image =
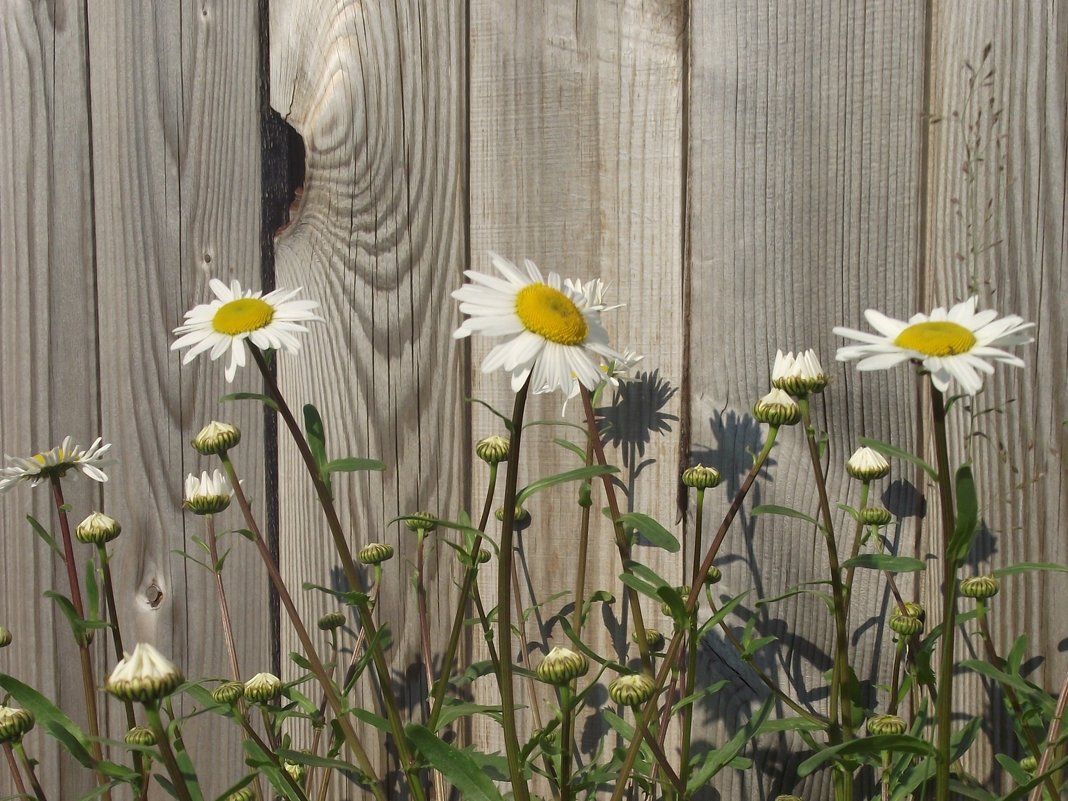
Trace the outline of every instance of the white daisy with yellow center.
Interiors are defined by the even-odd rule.
[[[865,310],[865,317],[878,335],[843,327],[834,327],[834,334],[857,340],[862,343],[841,347],[837,353],[837,361],[858,360],[857,369],[863,371],[887,369],[907,360],[921,362],[938,391],[945,392],[953,380],[965,394],[975,395],[982,387],[982,374],[994,373],[993,361],[1023,367],[1024,361],[1000,348],[1030,343],[1034,339],[1025,331],[1034,326],[1015,314],[1000,318],[994,310],[976,311],[977,298],[973,297],[948,309],[939,306],[928,315],[916,314],[906,322],[891,318],[873,309]]]
[[[104,457],[110,449],[112,445],[103,443],[101,438],[97,438],[88,449],[82,449],[73,444],[72,437],[66,436],[60,445],[27,458],[4,455],[8,462],[7,466],[0,468],[0,492],[7,491],[21,482],[29,482],[32,488],[53,477],[61,478],[72,470],[98,482],[107,482],[108,477],[101,468],[109,463]]]
[[[598,280],[586,283],[561,280],[559,275],[550,272],[546,279],[532,261],[525,261],[525,273],[504,257],[490,253],[491,262],[503,278],[466,270],[470,282],[451,295],[460,302],[460,311],[469,316],[453,334],[454,338],[463,338],[475,333],[509,338],[493,348],[483,362],[481,370],[488,373],[501,368],[512,373],[512,390],[518,392],[528,380],[534,393],[550,392],[556,389],[568,392],[575,380],[592,391],[603,378],[601,362],[621,361],[624,357],[609,346],[607,333],[600,322],[600,313],[608,308],[603,303],[603,284]]]
[[[186,313],[184,324],[176,328],[173,333],[180,336],[171,346],[172,351],[188,347],[182,363],[187,364],[200,354],[208,350],[213,361],[230,350],[230,360],[225,372],[226,381],[231,382],[238,368],[246,364],[246,339],[261,350],[277,349],[296,354],[301,345],[295,334],[308,332],[303,323],[322,320],[311,311],[319,306],[316,301],[291,299],[302,290],[277,289],[264,295],[260,291],[243,290],[236,279],[228,286],[218,279],[211,279],[208,285],[217,298],[209,303],[198,305]]]

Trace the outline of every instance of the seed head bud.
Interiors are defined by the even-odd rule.
[[[635,706],[643,704],[653,696],[655,689],[654,681],[648,676],[644,674],[631,674],[621,676],[613,681],[609,687],[609,694],[613,702],[625,706]]]
[[[829,382],[829,377],[824,371],[814,350],[808,349],[795,355],[791,352],[784,354],[780,349],[777,352],[772,371],[771,382],[773,387],[784,391],[793,396],[802,397],[822,392]]]
[[[477,457],[488,464],[494,465],[507,460],[510,447],[510,439],[498,435],[494,435],[485,438],[476,443],[475,450]]]
[[[144,747],[155,745],[157,741],[155,734],[150,728],[143,726],[135,726],[128,730],[124,736],[124,742],[129,745],[146,746]]]
[[[879,506],[877,507],[867,507],[861,510],[859,514],[861,522],[866,525],[883,526],[888,525],[892,520],[892,514],[883,507]]]
[[[11,644],[13,638],[11,632],[6,627],[0,626],[0,648],[6,647]]]
[[[236,681],[226,681],[214,688],[211,694],[214,701],[221,704],[231,705],[235,703],[243,697],[245,693],[245,686],[242,682]]]
[[[896,715],[884,714],[871,716],[867,721],[866,726],[870,735],[884,735],[888,734],[899,735],[904,733],[908,727],[906,721]]]
[[[903,610],[901,606],[895,606],[890,616],[889,625],[892,631],[903,636],[910,636],[918,634],[924,630],[926,611],[918,604],[910,602],[905,602]]]
[[[123,701],[136,701],[144,703],[158,700],[172,693],[184,680],[181,670],[152,646],[146,643],[138,643],[135,647],[133,653],[125,655],[115,668],[105,684],[106,691]]]
[[[18,709],[6,706],[0,706],[0,743],[12,743],[20,741],[23,736],[33,728],[35,721],[32,713],[24,709]]]
[[[665,637],[663,633],[656,629],[650,628],[645,629],[647,647],[650,651],[657,652],[663,649],[665,642]],[[631,633],[631,638],[635,643],[639,643],[639,632],[636,631]]]
[[[995,596],[999,591],[1000,587],[1000,583],[997,577],[992,574],[964,578],[960,583],[960,594],[965,597],[983,600]]]
[[[711,586],[722,580],[722,573],[721,569],[714,565],[712,565],[707,573],[704,581],[705,585]]]
[[[78,524],[75,531],[76,538],[82,543],[100,545],[111,541],[118,537],[121,531],[121,527],[119,523],[108,515],[94,511]]]
[[[358,552],[358,559],[362,564],[369,565],[379,565],[391,559],[394,554],[394,550],[393,546],[382,543],[369,543]]]
[[[192,447],[201,454],[206,456],[222,454],[236,446],[240,442],[241,432],[234,426],[216,421],[212,421],[201,430],[193,439],[191,443]]]
[[[801,413],[800,408],[796,401],[781,389],[773,389],[759,400],[753,406],[753,416],[759,422],[777,426],[793,425],[801,421]]]
[[[716,487],[720,483],[721,477],[719,471],[712,467],[701,465],[695,465],[683,471],[681,478],[683,484],[688,487],[702,490]]]
[[[573,680],[586,674],[589,668],[588,660],[584,655],[562,647],[554,647],[544,658],[536,668],[536,672],[539,679],[546,683],[560,686],[568,684]]]
[[[529,513],[521,506],[516,506],[514,512],[514,523],[518,524],[526,521],[529,517]],[[504,516],[504,508],[500,507],[495,512],[495,516],[497,520],[503,522]]]
[[[346,622],[346,617],[343,613],[337,612],[331,612],[323,615],[317,622],[318,628],[323,631],[330,631],[342,627]]]
[[[244,690],[245,697],[250,701],[256,703],[265,703],[279,697],[282,691],[282,682],[278,677],[268,672],[261,672],[254,676],[245,683]]]
[[[409,514],[405,522],[405,526],[412,531],[422,531],[427,534],[436,528],[436,517],[427,511],[423,511]]]
[[[847,461],[845,466],[847,474],[856,479],[868,481],[884,477],[890,472],[890,464],[882,454],[870,447],[862,446],[855,451]]]

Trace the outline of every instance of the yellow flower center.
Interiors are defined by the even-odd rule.
[[[545,284],[535,283],[525,287],[516,294],[516,313],[526,329],[552,342],[570,346],[582,344],[588,336],[588,327],[585,319],[574,302],[563,293]]]
[[[259,298],[242,298],[227,302],[216,311],[212,321],[212,326],[216,332],[232,336],[251,332],[265,327],[269,325],[274,315],[274,309],[271,305]]]
[[[977,341],[972,331],[956,323],[945,321],[929,321],[910,325],[894,339],[894,344],[900,347],[927,355],[940,357],[957,355],[968,352],[976,345]]]

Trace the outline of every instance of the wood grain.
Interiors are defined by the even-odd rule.
[[[415,536],[392,519],[422,510],[454,518],[465,502],[467,469],[464,354],[449,336],[458,319],[448,293],[457,286],[465,259],[464,198],[464,16],[456,5],[410,2],[271,3],[271,103],[304,140],[307,165],[302,197],[275,246],[278,286],[304,286],[306,295],[319,300],[324,323],[317,326],[300,358],[280,363],[282,386],[295,409],[314,402],[327,422],[330,456],[368,456],[384,461],[386,472],[335,477],[337,501],[353,552],[372,540],[395,544],[397,556],[386,564],[379,603],[380,619],[393,635],[388,657],[405,718],[422,720],[423,687],[416,604],[410,581],[415,565]],[[340,584],[339,562],[295,450],[283,436],[280,467],[282,568],[297,589],[302,581]],[[432,638],[439,655],[447,635],[459,566],[451,550],[431,540],[427,560]],[[338,606],[334,598],[307,591],[297,601],[309,622]],[[375,707],[374,695],[364,691],[362,702]],[[395,771],[382,752],[378,764]],[[296,646],[284,638],[283,651]]]

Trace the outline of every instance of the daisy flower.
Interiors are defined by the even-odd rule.
[[[233,492],[226,476],[216,468],[211,475],[205,470],[199,478],[195,473],[187,475],[184,485],[183,507],[197,514],[214,514],[222,511],[229,506]]]
[[[71,436],[66,436],[61,444],[48,451],[36,454],[29,458],[13,457],[5,454],[8,464],[0,470],[0,492],[7,491],[21,482],[29,482],[32,488],[53,477],[63,477],[70,469],[81,473],[88,478],[102,483],[107,481],[108,477],[100,468],[110,463],[103,458],[111,448],[111,444],[102,444],[102,439],[98,437],[88,449],[81,449],[74,445]]]
[[[603,361],[620,361],[624,357],[609,346],[607,333],[600,322],[600,312],[608,310],[603,301],[604,284],[598,280],[588,282],[564,281],[554,272],[545,278],[533,262],[525,261],[525,272],[503,257],[491,252],[491,262],[502,278],[469,270],[464,273],[471,282],[451,294],[460,302],[460,311],[469,316],[452,335],[459,339],[475,333],[508,338],[492,349],[483,362],[481,370],[488,373],[500,368],[512,373],[512,390],[518,392],[528,380],[535,394],[559,389],[569,392],[575,380],[592,391],[605,376],[600,366]]]
[[[928,315],[915,314],[906,322],[891,318],[873,309],[865,311],[865,319],[879,334],[874,334],[843,327],[834,327],[834,334],[857,340],[861,343],[841,347],[837,352],[837,361],[859,360],[857,369],[863,371],[887,369],[907,360],[921,362],[938,391],[945,393],[952,379],[966,394],[975,395],[982,387],[981,373],[994,373],[993,361],[1024,367],[1024,361],[998,347],[1028,344],[1034,339],[1024,331],[1034,326],[1015,314],[1000,318],[994,310],[976,311],[977,298],[973,297],[948,309],[939,306]]]
[[[212,361],[230,350],[230,360],[225,372],[227,383],[232,381],[237,369],[246,363],[246,339],[261,350],[280,349],[292,354],[300,349],[300,341],[293,335],[308,331],[302,323],[322,320],[311,311],[319,306],[316,301],[291,299],[302,290],[277,289],[265,295],[258,291],[243,290],[236,279],[228,286],[218,279],[211,279],[208,285],[217,298],[209,303],[198,305],[186,313],[184,323],[172,332],[180,336],[171,346],[171,351],[189,347],[181,363],[187,364],[202,352],[209,351]]]
[[[643,360],[644,356],[638,354],[629,348],[625,348],[618,359],[609,360],[600,364],[600,369],[602,373],[602,380],[614,390],[618,389],[622,381],[628,378],[633,367]],[[566,410],[568,403],[579,395],[580,387],[578,380],[573,380],[569,391],[565,399],[562,410],[562,414],[566,414]]]

